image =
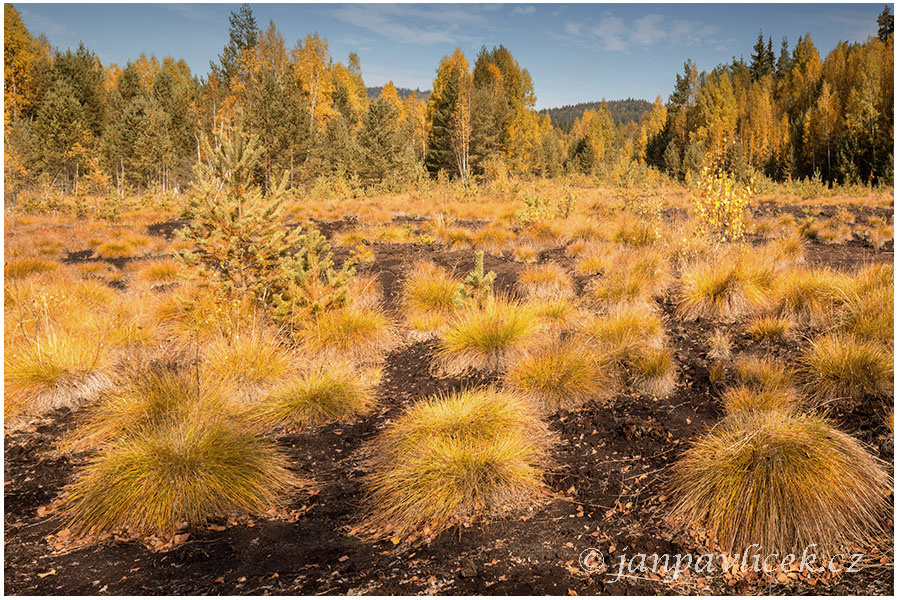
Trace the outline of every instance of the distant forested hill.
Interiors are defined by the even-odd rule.
[[[615,100],[606,102],[614,122],[618,125],[629,122],[638,122],[643,113],[651,110],[652,106],[650,102],[639,99],[628,98],[624,100]],[[602,102],[588,102],[554,108],[539,110],[539,114],[549,114],[552,124],[568,132],[575,121],[587,110],[597,110]]]
[[[422,91],[417,88],[413,90],[408,88],[400,88],[396,88],[399,96],[402,100],[409,98],[412,94],[416,94],[420,99],[425,100],[430,96],[430,90]],[[377,87],[367,87],[366,90],[369,98],[374,99],[380,96],[383,86],[379,86]]]

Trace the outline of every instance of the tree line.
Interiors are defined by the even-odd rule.
[[[393,187],[440,174],[461,179],[492,179],[503,175],[556,177],[569,173],[601,174],[620,160],[652,166],[682,179],[699,170],[708,157],[724,158],[735,173],[762,173],[775,180],[816,176],[830,182],[891,183],[893,176],[893,21],[887,7],[879,18],[879,35],[859,44],[841,43],[822,60],[809,35],[801,37],[792,51],[784,39],[778,57],[761,33],[748,64],[741,59],[702,73],[688,60],[666,104],[659,97],[637,122],[616,120],[607,102],[593,105],[564,127],[553,125],[548,113],[534,110],[536,98],[530,75],[503,46],[481,49],[471,64],[459,48],[440,60],[429,96],[398,90],[390,81],[369,98],[357,55],[350,54],[345,63],[333,60],[326,40],[312,33],[290,47],[273,23],[261,30],[248,4],[231,13],[228,42],[204,79],[194,75],[183,60],[142,56],[124,66],[105,65],[83,44],[73,51],[52,49],[46,38],[29,32],[13,5],[5,4],[4,157],[7,194],[34,187],[72,193],[175,192],[193,181],[195,164],[207,159],[204,140],[215,133],[222,140],[236,130],[256,138],[262,152],[252,177],[268,189],[283,181],[297,187],[322,178],[341,178],[357,185]],[[623,108],[630,109],[640,104],[631,100]]]

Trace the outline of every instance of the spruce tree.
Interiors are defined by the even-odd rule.
[[[878,31],[878,37],[882,42],[887,42],[889,38],[894,32],[894,15],[890,13],[889,6],[885,4],[883,11],[877,19]]]
[[[210,66],[214,74],[228,86],[232,80],[239,73],[240,67],[239,60],[245,49],[255,47],[259,33],[255,18],[249,4],[242,4],[237,10],[232,12],[229,18],[229,41],[219,56],[219,64],[210,61]]]

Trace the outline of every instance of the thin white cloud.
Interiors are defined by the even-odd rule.
[[[629,37],[631,43],[640,46],[650,46],[666,38],[666,33],[662,27],[663,19],[662,15],[656,14],[648,14],[634,21],[632,30]]]
[[[484,13],[494,10],[494,7],[470,5],[459,6],[443,5],[407,5],[369,4],[365,5],[344,5],[332,11],[333,16],[350,24],[398,42],[416,45],[451,44],[458,44],[469,40],[468,36],[458,33],[460,27],[489,26],[489,21]]]
[[[174,12],[179,16],[187,20],[202,22],[209,22],[217,20],[220,16],[218,12],[203,5],[191,4],[180,4],[172,3],[159,5],[165,9]]]
[[[392,19],[381,10],[370,5],[360,5],[343,7],[333,11],[334,16],[350,24],[373,32],[397,42],[417,45],[452,44],[456,41],[455,36],[444,28],[429,28],[415,27]]]
[[[530,15],[536,13],[536,7],[531,5],[526,6],[517,6],[513,9],[512,13],[519,15]]]
[[[703,43],[710,44],[719,42],[715,37],[717,28],[695,21],[680,19],[666,21],[664,16],[659,14],[648,14],[632,20],[626,21],[609,12],[603,15],[595,24],[568,22],[563,26],[564,35],[578,44],[607,51],[626,52],[639,48],[646,49],[664,43],[675,46],[690,46]]]
[[[589,28],[589,32],[599,39],[601,44],[606,50],[615,51],[625,50],[627,45],[622,35],[624,28],[624,24],[623,20],[610,14],[606,14],[595,26]]]
[[[71,33],[68,27],[54,20],[39,14],[33,12],[27,8],[27,5],[19,5],[17,9],[24,21],[28,22],[30,30],[49,35],[56,36],[70,35]]]

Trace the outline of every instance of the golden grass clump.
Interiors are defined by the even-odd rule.
[[[68,517],[68,526],[74,534],[126,531],[144,534],[173,533],[185,522],[189,526],[203,525],[209,518],[224,518],[244,514],[261,514],[275,507],[298,481],[288,468],[288,462],[273,443],[261,438],[242,423],[229,416],[199,410],[168,420],[122,438],[106,448],[79,471],[64,495],[63,508]]]
[[[478,229],[471,234],[471,243],[474,248],[494,255],[501,254],[505,248],[514,238],[514,234],[507,229],[495,225],[491,225]]]
[[[414,264],[403,282],[400,302],[409,320],[416,319],[418,323],[426,322],[438,325],[460,305],[462,286],[461,282],[450,274],[443,268],[428,260],[421,260]],[[422,321],[421,316],[433,317]]]
[[[135,277],[138,281],[145,282],[151,285],[161,285],[173,283],[179,280],[182,275],[182,268],[180,264],[174,260],[170,259],[162,259],[146,263],[137,270]]]
[[[67,436],[62,446],[75,450],[82,450],[101,446],[111,441],[172,421],[190,418],[197,410],[204,410],[214,414],[233,414],[237,409],[233,392],[227,383],[202,368],[198,374],[194,369],[151,366],[147,368],[135,363],[114,381],[115,385],[100,396],[100,401],[91,407],[72,435]]]
[[[893,241],[894,237],[894,230],[892,226],[886,223],[880,223],[875,226],[871,226],[864,232],[867,239],[876,251],[882,250],[888,242]]]
[[[394,346],[397,340],[390,318],[380,308],[361,308],[347,306],[342,308],[323,312],[314,318],[310,324],[296,332],[297,339],[306,351],[322,359],[332,359],[347,360],[357,363],[377,363],[383,358],[383,354]]]
[[[728,333],[725,330],[719,329],[712,332],[708,337],[706,341],[707,350],[706,354],[708,358],[713,361],[724,361],[729,359],[731,355],[733,345],[732,340]]]
[[[798,397],[791,389],[778,387],[768,388],[761,388],[740,384],[728,388],[722,396],[721,401],[728,415],[740,412],[780,410],[789,411],[798,406]]]
[[[569,410],[578,408],[591,400],[605,400],[614,393],[616,380],[611,366],[607,360],[577,338],[570,338],[565,340],[557,339],[534,348],[510,367],[505,378],[506,386],[532,400],[544,411],[551,412],[561,409]]]
[[[757,390],[786,389],[793,384],[794,374],[790,368],[772,357],[753,355],[742,355],[735,361],[735,368],[738,379],[744,385]]]
[[[153,311],[156,319],[164,331],[182,342],[194,343],[197,339],[207,342],[221,335],[228,335],[235,331],[251,329],[257,318],[257,309],[250,296],[244,296],[229,303],[217,297],[213,290],[191,285],[190,288],[161,296],[154,304]]]
[[[346,290],[347,302],[352,306],[360,308],[372,309],[377,307],[381,304],[383,297],[383,291],[379,280],[376,275],[356,275],[350,279]]]
[[[282,377],[288,370],[291,360],[291,354],[280,341],[275,331],[257,325],[248,330],[239,330],[229,335],[218,336],[203,347],[205,362],[204,367],[216,378],[233,382],[251,392]]]
[[[656,348],[648,347],[640,350],[627,360],[627,367],[633,387],[637,392],[651,397],[662,398],[669,396],[675,390],[677,379],[671,351],[665,347]]]
[[[550,332],[557,334],[566,331],[575,329],[588,314],[585,310],[579,307],[574,301],[566,299],[553,299],[528,303],[535,315],[543,325],[547,326]]]
[[[681,316],[691,319],[702,318],[727,322],[733,321],[764,306],[768,295],[768,287],[767,274],[758,269],[747,266],[744,259],[737,257],[723,257],[717,260],[697,265],[683,275],[678,310]]]
[[[98,256],[107,259],[113,259],[131,257],[136,253],[137,249],[133,244],[125,240],[110,240],[99,244],[95,250]]]
[[[622,250],[615,254],[601,276],[593,282],[592,295],[599,301],[608,303],[649,301],[664,294],[672,280],[670,265],[662,252],[649,249]]]
[[[541,330],[539,320],[535,315],[532,307],[518,303],[503,297],[489,296],[481,307],[473,304],[458,311],[453,320],[440,331],[440,343],[436,358],[436,364],[439,370],[448,375],[460,375],[469,370],[496,371],[504,370],[513,359],[519,356]]]
[[[643,247],[655,244],[659,238],[656,229],[649,220],[638,216],[631,212],[619,212],[617,216],[610,224],[610,239],[615,242],[636,247]]]
[[[765,245],[762,249],[767,254],[776,262],[782,265],[787,265],[792,266],[801,264],[805,262],[805,245],[803,239],[797,235],[789,235],[780,239],[774,240]]]
[[[790,318],[800,326],[821,327],[831,323],[837,309],[846,298],[846,293],[852,287],[851,277],[825,269],[790,271],[782,276],[774,292],[774,302],[777,313]]]
[[[762,316],[756,318],[747,325],[747,333],[755,339],[759,341],[779,341],[789,339],[794,335],[794,324],[792,320],[787,317],[767,316]]]
[[[291,430],[299,430],[337,420],[346,419],[369,412],[375,404],[374,389],[378,373],[360,373],[344,362],[327,365],[316,365],[281,383],[264,396],[252,412],[255,419],[269,426],[285,428]]]
[[[855,288],[849,292],[839,314],[838,323],[841,330],[866,340],[877,341],[889,347],[893,346],[894,338],[894,287],[892,266],[888,264],[887,269],[878,269],[881,273],[875,273],[877,266],[872,267],[859,274]]]
[[[867,545],[870,536],[883,531],[883,520],[890,510],[891,481],[881,462],[869,455],[854,438],[835,429],[819,417],[798,415],[780,411],[750,411],[733,414],[699,439],[674,465],[672,478],[674,501],[672,513],[675,520],[690,526],[698,526],[714,533],[718,544],[728,551],[741,553],[758,543],[765,553],[799,553],[813,544],[815,554],[827,556],[847,550],[854,544]]]
[[[663,324],[660,318],[643,306],[622,304],[615,307],[606,313],[595,317],[584,325],[582,332],[601,349],[606,352],[616,361],[622,361],[643,348],[655,348],[663,346],[665,338]]]
[[[479,389],[428,398],[413,405],[376,439],[372,447],[371,474],[366,482],[369,493],[369,509],[363,525],[365,531],[378,537],[431,537],[453,525],[496,516],[531,506],[547,494],[543,473],[549,462],[549,432],[530,404],[512,394],[486,389]]]
[[[545,263],[547,264],[530,267],[521,272],[515,286],[526,299],[543,300],[547,299],[570,298],[574,293],[572,280],[564,268],[555,263]]]
[[[870,400],[887,398],[893,396],[893,354],[878,343],[860,339],[850,334],[837,333],[824,335],[813,341],[802,357],[802,370],[807,390],[818,404],[847,412]]]
[[[608,243],[597,242],[586,245],[576,253],[577,259],[574,268],[576,273],[583,275],[596,275],[601,273],[611,266],[615,253],[615,245]]]
[[[4,416],[11,417],[23,414],[37,414],[63,407],[75,407],[83,401],[92,399],[110,384],[109,376],[113,361],[110,349],[98,340],[63,332],[49,331],[34,338],[20,337],[7,344],[5,350],[4,387]]]
[[[512,252],[514,260],[528,264],[535,263],[539,257],[539,252],[534,246],[525,244],[516,244]]]
[[[34,275],[49,273],[58,269],[60,265],[56,261],[37,258],[20,258],[18,259],[8,260],[4,266],[4,275],[7,280],[22,279]]]

